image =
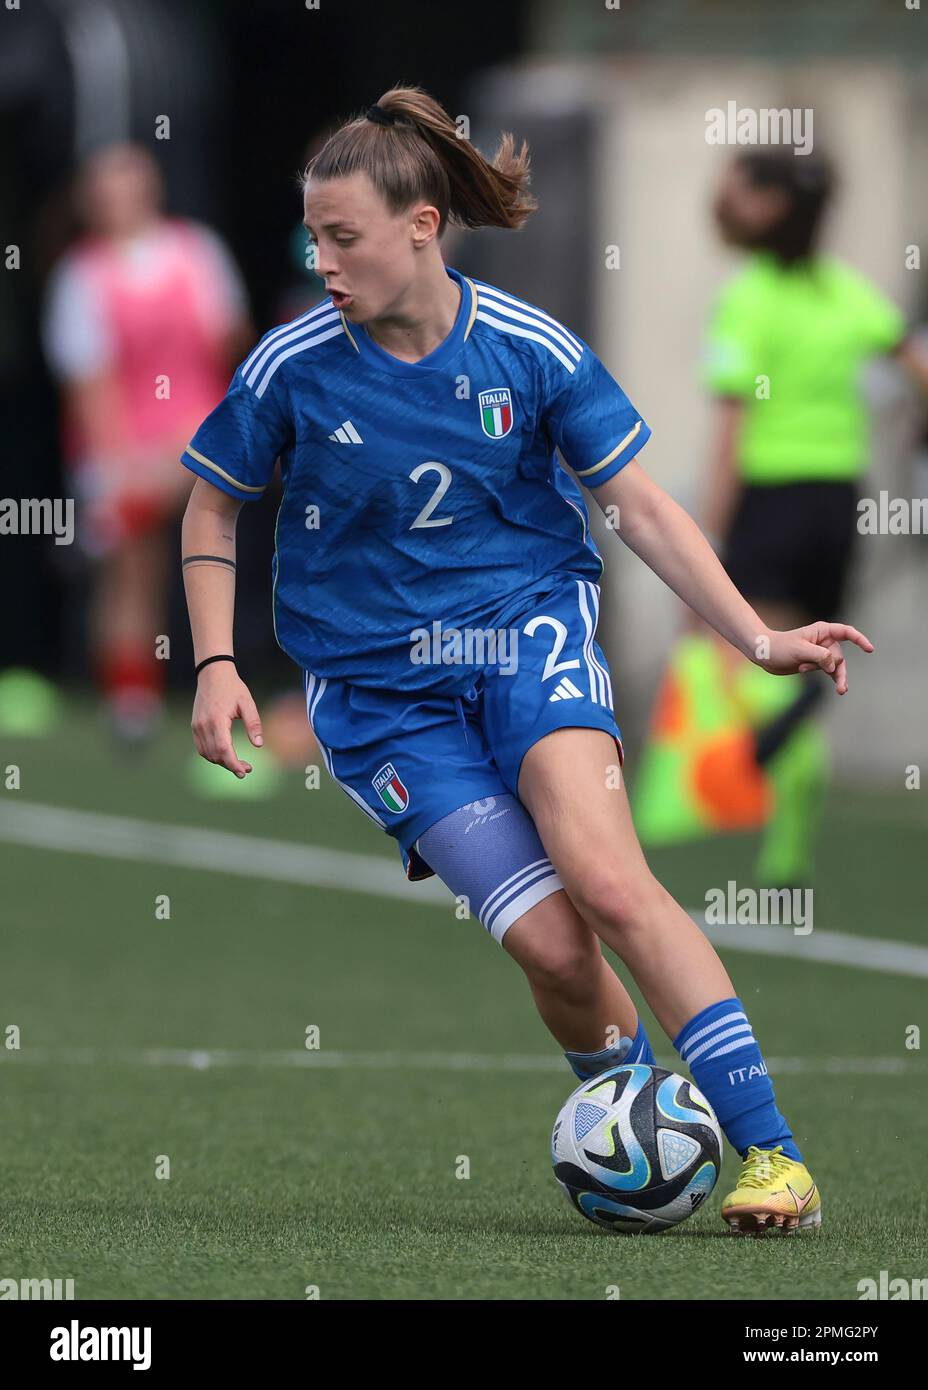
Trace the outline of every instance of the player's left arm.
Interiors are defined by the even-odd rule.
[[[745,656],[771,673],[784,675],[820,669],[832,676],[838,695],[848,692],[846,663],[840,643],[849,640],[868,653],[875,649],[869,639],[855,628],[843,623],[820,621],[786,632],[768,629],[732,582],[705,536],[687,512],[649,477],[634,458],[605,482],[592,489],[597,502],[610,519],[622,540],[692,609]]]

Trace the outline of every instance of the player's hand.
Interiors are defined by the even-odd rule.
[[[846,662],[840,645],[842,641],[851,641],[866,653],[874,652],[874,646],[866,636],[848,624],[821,621],[786,632],[772,631],[765,634],[769,639],[769,656],[754,658],[757,664],[774,674],[788,675],[820,669],[830,675],[835,684],[837,694],[844,695],[848,689]]]
[[[231,662],[218,662],[205,667],[199,676],[191,723],[194,743],[198,753],[207,760],[225,767],[241,779],[253,770],[252,765],[238,758],[232,740],[232,722],[241,717],[252,746],[259,747],[263,744],[261,723],[254,700]]]

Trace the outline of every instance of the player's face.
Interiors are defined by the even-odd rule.
[[[735,162],[726,171],[719,186],[714,202],[713,210],[716,222],[725,240],[731,244],[744,247],[750,247],[763,244],[768,233],[783,217],[790,207],[789,195],[782,189],[754,184],[745,170]]]
[[[364,173],[357,173],[323,182],[309,181],[304,198],[304,222],[316,245],[316,272],[323,278],[336,306],[352,321],[363,323],[389,312],[412,283],[416,271],[415,246],[421,237],[416,208],[396,215],[390,210]]]

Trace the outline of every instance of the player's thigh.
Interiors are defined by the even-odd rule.
[[[507,794],[464,805],[420,835],[413,849],[421,862],[433,870],[449,889],[459,906],[466,903],[470,912],[523,969],[535,987],[570,990],[572,986],[587,990],[602,968],[602,954],[598,938],[580,916],[561,884],[528,813],[514,796]]]
[[[580,915],[565,891],[560,890],[537,904],[515,922],[505,934],[502,944],[509,954],[534,981],[560,987],[570,979],[588,978],[601,967],[602,953],[599,939]]]
[[[555,731],[533,744],[522,759],[518,793],[534,822],[544,847],[576,908],[592,926],[605,920],[628,925],[640,920],[646,908],[662,890],[650,872],[637,836],[622,776],[617,765],[615,743],[602,729],[566,728]]]
[[[465,803],[506,792],[477,721],[450,697],[420,696],[360,687],[304,672],[304,685],[308,718],[328,772],[367,817],[397,841],[408,878],[427,878],[433,871],[416,855],[415,842],[423,832]]]
[[[489,668],[485,674],[481,693],[480,720],[495,763],[509,789],[518,796],[521,764],[530,747],[556,730],[577,727],[601,731],[612,739],[612,763],[622,766],[621,732],[614,716],[612,683],[606,659],[596,640],[599,605],[599,586],[591,580],[565,576],[559,588],[527,607],[512,625],[517,636],[517,660],[506,669]]]

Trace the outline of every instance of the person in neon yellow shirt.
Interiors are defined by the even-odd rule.
[[[928,388],[928,360],[922,347],[908,335],[904,315],[865,275],[816,249],[820,224],[833,189],[833,175],[827,160],[782,147],[758,147],[739,154],[726,170],[715,199],[714,214],[724,241],[749,253],[744,267],[724,286],[712,310],[704,382],[717,400],[716,439],[705,510],[705,531],[714,541],[731,580],[769,626],[787,629],[810,622],[818,615],[840,619],[857,533],[859,482],[869,462],[869,419],[859,379],[866,360],[889,353]],[[755,871],[765,887],[806,886],[813,880],[815,838],[829,771],[825,735],[812,717],[824,689],[815,672],[777,681],[727,648],[737,697],[755,733],[757,757],[773,782],[775,808],[764,834]]]

